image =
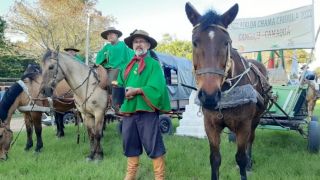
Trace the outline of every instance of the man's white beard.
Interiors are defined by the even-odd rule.
[[[134,50],[136,56],[140,56],[146,54],[147,52],[147,50],[141,49],[137,49],[139,50]]]

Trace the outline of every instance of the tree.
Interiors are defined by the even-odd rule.
[[[5,41],[4,32],[6,27],[6,23],[4,19],[0,16],[0,49],[2,49],[5,45]]]
[[[90,31],[91,39],[91,46],[95,52],[100,47],[103,41],[99,34],[111,23],[116,21],[112,16],[103,16],[94,8],[96,1],[97,0],[38,0],[31,4],[23,0],[19,0],[15,2],[11,15],[9,13],[9,20],[10,30],[15,33],[25,36],[27,40],[26,44],[21,51],[31,57],[39,57],[47,47],[53,49],[58,45],[63,48],[68,47],[75,47],[81,50],[84,50],[86,37],[87,17],[87,12],[94,12],[92,16],[91,33]]]
[[[158,47],[157,45],[156,51],[177,56],[186,58],[190,60],[192,59],[192,46],[190,41],[178,40],[174,38],[168,34],[164,34],[163,36],[163,40],[159,42]]]

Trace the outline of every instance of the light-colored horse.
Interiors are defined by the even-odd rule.
[[[44,56],[42,64],[44,81],[43,82],[43,91],[46,96],[51,96],[56,84],[62,80],[65,79],[73,91],[77,109],[79,110],[83,119],[84,123],[87,128],[90,144],[90,153],[87,157],[87,160],[99,160],[103,159],[103,151],[100,142],[102,136],[105,112],[107,108],[108,96],[108,92],[99,86],[99,80],[91,68],[81,63],[74,60],[68,55],[62,52],[48,50]]]
[[[319,94],[315,87],[315,85],[312,81],[306,80],[304,80],[304,83],[308,84],[308,88],[306,94],[306,100],[308,115],[308,117],[312,117],[313,115],[314,108],[319,97]]]
[[[39,153],[43,146],[42,135],[42,127],[41,122],[42,112],[49,110],[49,105],[47,100],[41,97],[40,90],[40,86],[42,82],[42,76],[41,72],[33,72],[34,68],[29,65],[25,75],[21,78],[26,89],[16,96],[13,105],[11,105],[7,113],[7,118],[2,121],[4,122],[0,127],[0,159],[6,160],[12,138],[10,135],[10,126],[13,113],[18,109],[23,111],[25,123],[27,134],[27,142],[24,150],[29,150],[33,145],[32,135],[34,129],[36,134],[37,142],[35,151]],[[64,103],[64,104],[59,101],[53,100],[53,105],[54,109],[60,112],[65,112],[70,110],[74,108],[74,103]],[[64,80],[58,86],[57,91],[54,91],[55,97],[59,97],[69,91],[69,88]],[[5,102],[5,99],[1,100]],[[3,150],[1,149],[3,146]],[[32,69],[28,70],[30,68]]]

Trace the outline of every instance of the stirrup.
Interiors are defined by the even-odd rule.
[[[116,110],[115,112],[114,108],[110,107],[110,109],[109,107],[105,113],[105,115],[115,115],[116,114]]]

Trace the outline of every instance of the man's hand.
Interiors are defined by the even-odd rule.
[[[132,99],[135,95],[142,94],[142,90],[139,88],[129,88],[127,89],[126,90],[125,97],[128,99]]]

